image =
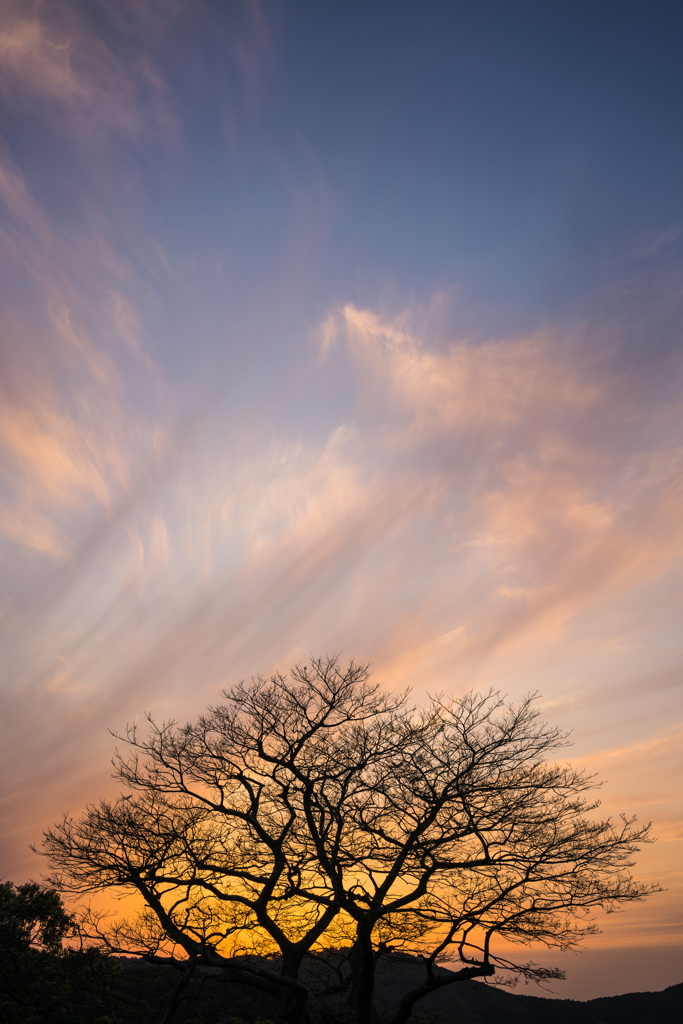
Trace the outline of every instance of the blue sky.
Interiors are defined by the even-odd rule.
[[[628,964],[657,952],[652,988],[680,980],[681,706],[683,220],[680,100],[683,90],[676,5],[663,3],[216,3],[161,0],[49,4],[7,1],[0,15],[0,628],[5,651],[1,681],[6,726],[3,873],[19,882],[40,870],[27,847],[54,818],[108,791],[109,733],[144,712],[193,716],[228,682],[326,651],[371,661],[383,685],[455,692],[495,685],[515,696],[538,689],[548,718],[573,732],[577,759],[606,778],[604,808],[652,818],[661,842],[642,855],[642,872],[670,890],[609,924],[568,995],[607,994],[632,987]]]

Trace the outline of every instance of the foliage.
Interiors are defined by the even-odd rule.
[[[110,889],[137,892],[145,907],[137,919],[110,921],[87,914],[81,925],[106,948],[184,967],[189,978],[197,967],[213,967],[224,981],[250,985],[280,1000],[287,1020],[295,1022],[341,998],[353,1022],[364,1024],[372,1019],[374,978],[378,958],[399,953],[421,957],[423,979],[395,1006],[394,1021],[408,1020],[418,999],[448,983],[505,972],[530,978],[547,978],[549,971],[501,956],[499,940],[569,948],[595,929],[589,917],[596,908],[611,910],[652,890],[634,881],[628,871],[638,843],[648,840],[648,829],[627,818],[616,824],[591,817],[598,804],[586,797],[595,782],[583,773],[547,759],[566,739],[542,722],[531,698],[513,707],[497,694],[431,699],[423,709],[410,705],[407,695],[382,694],[364,666],[319,659],[290,673],[238,684],[193,724],[150,722],[147,736],[130,727],[114,760],[116,776],[128,790],[116,800],[89,807],[80,818],[68,817],[45,833],[45,849],[53,868],[52,884],[78,895]],[[322,965],[316,984],[302,966],[313,955]],[[434,966],[446,958],[460,968],[446,979]],[[333,947],[344,947],[339,955],[322,954]]]
[[[0,885],[0,1011],[2,1022],[22,1024],[42,1024],[68,1022],[90,1024],[97,1013],[105,1013],[110,1002],[108,998],[113,968],[97,948],[81,949],[64,948],[64,942],[76,934],[75,918],[64,909],[60,894],[33,881],[15,887],[10,881]]]
[[[17,887],[8,881],[0,883],[0,946],[3,951],[22,952],[32,948],[54,953],[61,950],[63,940],[73,931],[73,919],[65,910],[58,892],[33,882],[26,883]]]
[[[17,886],[4,881],[0,886],[0,1019],[7,1024],[144,1024],[151,1020],[162,1020],[172,1001],[179,973],[168,967],[141,970],[119,959],[106,956],[94,946],[70,948],[63,943],[76,937],[75,919],[66,909],[58,892],[34,882]],[[183,1003],[176,1011],[178,1024],[197,1020],[196,1013],[201,1011],[203,1022],[214,1021],[223,1024],[245,1024],[258,1020],[262,1002],[255,1002],[249,992],[240,993],[231,988],[231,1017],[225,1017],[225,994],[217,992],[210,975],[196,978]],[[258,1024],[272,1024],[267,1019]]]

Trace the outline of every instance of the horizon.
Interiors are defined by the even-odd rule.
[[[494,687],[514,699],[537,690],[545,721],[572,735],[566,758],[603,779],[601,813],[651,819],[657,843],[640,851],[633,874],[667,890],[605,918],[581,956],[533,953],[569,971],[555,996],[583,999],[629,991],[636,964],[648,963],[655,991],[683,981],[683,724],[681,623],[683,616],[683,143],[678,128],[683,81],[674,4],[506,3],[397,5],[384,0],[310,5],[301,0],[42,2],[5,1],[0,10],[0,555],[2,823],[0,875],[17,884],[40,876],[42,865],[28,849],[54,820],[111,794],[112,735],[144,715],[194,719],[232,683],[333,652],[373,666],[373,678],[387,689],[453,695]]]

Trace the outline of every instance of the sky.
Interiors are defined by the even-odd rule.
[[[550,992],[580,999],[683,981],[683,643],[683,152],[680,29],[675,2],[445,2],[249,0],[0,0],[0,778],[0,875],[17,882],[39,877],[44,865],[29,848],[53,821],[115,791],[110,775],[115,732],[144,716],[194,718],[231,683],[328,653],[369,663],[382,687],[454,695],[495,686],[515,700],[535,690],[546,720],[572,733],[571,759],[603,779],[602,811],[652,820],[658,842],[639,854],[637,874],[667,890],[600,922],[603,931],[580,956],[537,955],[569,972]]]

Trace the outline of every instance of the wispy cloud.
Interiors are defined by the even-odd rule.
[[[147,56],[125,59],[117,55],[102,35],[94,32],[87,5],[73,4],[54,5],[13,3],[5,4],[0,35],[0,96],[28,112],[43,112],[64,118],[73,130],[80,133],[113,132],[133,138],[150,131],[167,137],[177,132],[177,120],[163,78]],[[148,8],[142,5],[138,17]]]
[[[653,437],[651,413],[639,391],[639,374],[617,375],[610,348],[593,335],[590,348],[559,328],[534,338],[479,343],[457,342],[444,351],[433,351],[407,327],[407,316],[387,320],[372,312],[347,306],[327,319],[320,328],[323,350],[343,342],[354,362],[361,388],[366,392],[366,421],[378,423],[374,444],[382,446],[384,464],[391,458],[412,474],[440,480],[442,522],[432,525],[452,555],[453,565],[466,561],[468,589],[474,572],[488,583],[479,608],[475,597],[457,639],[464,662],[491,657],[511,643],[557,638],[574,615],[623,591],[641,586],[680,562],[683,543],[680,516],[683,458],[679,435],[668,432],[678,413],[675,404],[658,410],[659,432]],[[650,425],[639,443],[633,443],[637,423]],[[629,432],[629,452],[625,460],[621,430]],[[457,579],[449,591],[458,592]]]
[[[518,426],[536,415],[570,407],[578,412],[596,401],[599,385],[586,366],[577,365],[570,346],[560,346],[547,336],[476,343],[459,342],[440,352],[431,351],[410,328],[410,316],[405,313],[393,319],[382,318],[376,313],[348,305],[327,318],[321,326],[322,349],[328,351],[335,338],[343,338],[364,380],[371,389],[373,402],[383,390],[400,402],[404,410],[412,414],[411,429],[421,425],[433,430],[435,426],[480,428],[505,424]]]
[[[29,193],[22,174],[12,161],[4,145],[0,150],[0,199],[13,222],[28,230],[33,237],[44,244],[48,243],[50,232],[48,221],[44,212],[32,198]]]
[[[0,531],[17,543],[61,561],[80,546],[83,527],[96,508],[107,516],[130,489],[142,451],[150,450],[157,429],[133,412],[126,377],[132,364],[152,382],[156,371],[149,353],[142,348],[142,326],[129,290],[130,269],[122,258],[113,258],[104,238],[65,231],[34,197],[6,149],[0,151],[0,208],[5,216],[0,233],[5,284],[0,290],[2,374],[0,380]]]

